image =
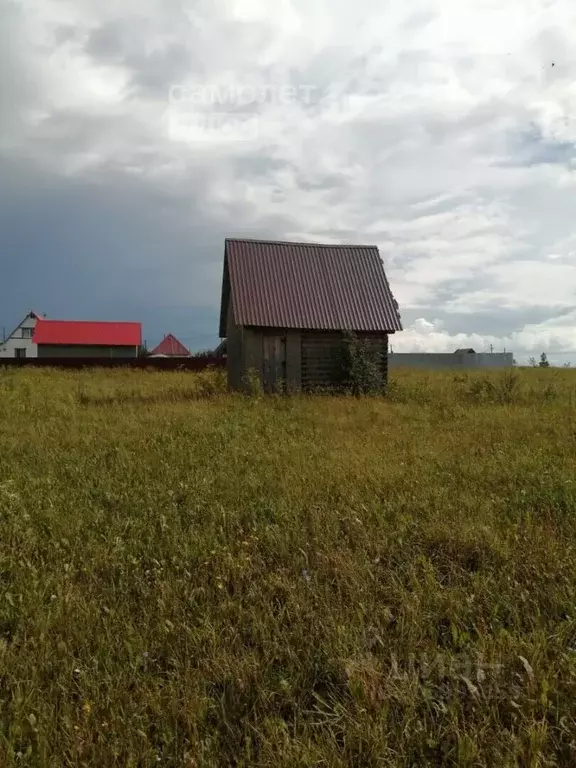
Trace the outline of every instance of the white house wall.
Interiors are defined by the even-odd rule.
[[[5,358],[16,358],[16,349],[25,349],[27,358],[38,358],[38,348],[31,338],[23,338],[23,329],[34,329],[37,322],[37,318],[29,315],[24,320],[3,343],[0,337],[0,359]]]

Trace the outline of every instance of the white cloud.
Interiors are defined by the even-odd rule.
[[[206,226],[328,241],[370,241],[380,245],[401,308],[412,313],[442,311],[457,317],[479,313],[522,313],[524,329],[514,328],[508,314],[500,336],[471,336],[422,322],[413,325],[395,342],[403,346],[431,344],[435,347],[509,345],[531,351],[546,341],[551,347],[576,348],[570,328],[554,319],[575,303],[576,243],[573,233],[573,190],[576,180],[576,7],[568,0],[481,0],[467,5],[451,0],[379,3],[375,0],[283,0],[272,7],[266,0],[143,0],[104,1],[20,0],[6,17],[4,53],[0,52],[0,86],[10,107],[0,129],[0,152],[61,175],[106,183],[107,173],[127,174],[179,201],[192,200],[206,215]],[[257,127],[248,134],[239,121],[229,133],[204,125],[182,134],[171,127],[170,87],[177,85],[189,90],[245,86],[269,89],[259,105],[219,105],[220,114],[248,112]],[[547,308],[549,318],[530,325],[526,313],[532,307]],[[21,73],[15,90],[2,76],[2,69]],[[213,254],[214,282],[221,272],[219,252]],[[280,89],[291,86],[292,99]]]
[[[552,364],[562,364],[568,362],[576,363],[576,359],[573,354],[576,347],[576,311],[559,321],[547,322],[540,325],[527,325],[522,330],[505,336],[471,333],[450,333],[443,329],[440,321],[429,321],[424,318],[419,318],[401,334],[392,337],[391,342],[394,351],[398,353],[405,352],[450,353],[459,348],[472,348],[479,352],[513,352],[519,364],[525,364],[530,356],[538,356],[545,350]]]
[[[561,309],[574,303],[574,289],[576,285],[576,264],[544,263],[537,261],[516,261],[503,264],[492,264],[485,272],[494,279],[489,288],[471,292],[450,302],[449,309],[471,312],[476,308],[484,308],[491,303],[501,308],[512,308],[538,306],[544,304],[552,309],[557,307]]]

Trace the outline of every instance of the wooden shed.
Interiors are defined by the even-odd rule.
[[[226,239],[225,245],[219,337],[227,339],[227,364],[229,385],[235,389],[242,389],[252,374],[258,377],[265,391],[327,388],[340,385],[337,360],[343,348],[346,332],[352,332],[378,362],[382,388],[387,384],[388,335],[402,330],[397,303],[392,294],[377,246],[332,245],[239,239]]]

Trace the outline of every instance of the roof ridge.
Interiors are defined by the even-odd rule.
[[[92,324],[128,324],[141,325],[141,321],[132,321],[110,320],[69,320],[63,319],[38,317],[37,319],[42,322],[59,323],[72,323],[77,324],[81,323]]]
[[[378,250],[378,246],[373,244],[351,243],[342,243],[334,244],[314,242],[274,240],[268,239],[246,238],[225,238],[225,243],[230,242],[238,242],[257,243],[277,245],[299,246],[329,248],[344,248],[348,249],[352,248],[373,249]]]

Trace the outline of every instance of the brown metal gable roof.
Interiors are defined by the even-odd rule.
[[[225,256],[220,327],[220,337],[226,336],[226,317],[228,301],[232,300],[234,319],[238,325],[321,330],[384,331],[390,332],[402,330],[397,304],[392,294],[377,247],[356,245],[331,245],[251,240],[227,239],[225,243]]]

